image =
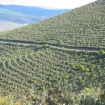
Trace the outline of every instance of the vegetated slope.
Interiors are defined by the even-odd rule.
[[[51,101],[55,99],[56,104],[57,102],[58,101],[62,101],[61,105],[65,101],[72,105],[89,105],[96,105],[95,101],[97,101],[96,97],[94,99],[88,96],[91,96],[89,89],[93,92],[93,97],[97,94],[92,90],[100,88],[105,90],[105,51],[103,50],[90,52],[84,51],[74,51],[62,49],[58,49],[57,47],[52,47],[51,44],[47,44],[43,43],[44,42],[49,43],[53,43],[72,46],[70,45],[78,46],[91,46],[89,45],[83,45],[84,43],[85,42],[78,43],[79,45],[74,44],[66,43],[68,41],[72,41],[73,38],[77,36],[72,33],[73,32],[77,30],[74,26],[72,32],[70,29],[72,35],[71,40],[66,38],[70,38],[69,37],[70,32],[69,31],[70,27],[67,27],[68,33],[68,35],[66,31],[64,35],[65,36],[60,37],[60,32],[62,32],[63,34],[64,24],[66,26],[72,22],[72,21],[69,23],[65,22],[60,25],[62,19],[65,19],[64,16],[68,15],[69,17],[73,16],[74,11],[80,10],[86,7],[81,7],[81,8],[74,10],[63,15],[58,16],[45,21],[30,25],[29,26],[2,33],[0,37],[1,41],[1,38],[6,39],[4,43],[0,41],[0,95],[4,95],[11,94],[20,101],[20,97],[24,98],[23,95],[27,93],[29,93],[28,96],[29,102],[34,102],[32,105],[36,102],[35,101],[34,99],[38,100],[39,98],[40,97],[35,96],[30,93],[28,92],[32,91],[34,95],[36,93],[41,95],[40,99],[45,98],[47,98],[46,93],[48,97],[47,101],[50,97]],[[14,44],[14,40],[18,40],[21,42],[22,39],[24,43],[26,39],[29,42],[36,41],[38,43],[42,42],[42,44],[36,44],[30,45],[22,43],[15,43]],[[90,6],[92,8],[96,8],[96,4],[99,9],[100,5],[103,9],[104,2],[104,0],[102,4],[102,0],[97,4],[96,3],[87,6],[86,8]],[[97,31],[96,35],[100,35],[101,38],[104,38],[104,29],[103,32],[100,28],[101,31],[97,30]],[[80,94],[78,94],[81,90],[85,90],[85,88],[87,92],[85,95],[84,91]],[[61,98],[59,98],[58,94],[59,90],[64,94],[60,94]],[[6,40],[13,40],[7,43]],[[26,104],[27,103],[27,97],[25,97]],[[93,38],[94,35],[90,33],[92,38]],[[58,28],[54,27],[54,23],[56,27],[58,24]],[[97,43],[102,47],[105,47],[100,45],[100,42]],[[98,100],[98,102],[103,102],[103,99],[102,101]],[[92,33],[95,30],[91,29]],[[81,97],[82,98],[84,99],[80,101]],[[81,13],[80,13],[83,17],[82,11]],[[81,36],[79,40],[82,40]],[[58,19],[57,22],[54,20]],[[90,41],[92,45],[92,43],[94,42]],[[88,39],[90,37],[88,36],[87,36]],[[76,43],[76,40],[73,41]],[[57,33],[56,35],[53,33]],[[50,90],[54,90],[54,92],[52,91]],[[74,95],[76,92],[76,96]],[[90,104],[90,102],[94,102],[92,103]],[[79,27],[78,30],[80,30]],[[32,95],[32,97],[29,96]],[[104,39],[99,39],[102,40]],[[97,47],[99,46],[94,46]],[[72,101],[71,99],[72,96]],[[69,102],[71,101],[72,103]]]
[[[61,44],[71,46],[80,46],[99,47],[105,47],[105,41],[104,43],[105,37],[105,0],[99,0],[95,2],[73,10],[64,14],[54,17],[38,23],[29,25],[25,27],[20,28],[13,31],[7,32],[0,35],[0,38],[9,39],[21,40],[36,41],[42,41],[50,43]]]
[[[67,96],[69,96],[71,92],[75,91],[79,91],[85,88],[86,87],[90,88],[95,87],[105,88],[105,82],[104,84],[105,79],[104,74],[105,76],[105,69],[104,65],[105,61],[104,57],[105,55],[104,51],[96,52],[89,52],[77,51],[79,52],[73,51],[68,51],[51,48],[50,45],[48,48],[46,45],[42,46],[36,45],[18,45],[10,43],[11,44],[2,44],[1,42],[0,47],[0,91],[1,89],[0,94],[9,94],[12,92],[16,93],[16,96],[21,93],[21,94],[25,94],[26,92],[30,90],[34,90],[36,92],[42,92],[47,90],[51,88],[61,88],[62,92]]]

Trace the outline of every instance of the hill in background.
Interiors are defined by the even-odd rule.
[[[2,21],[2,22],[8,22],[9,23],[10,22],[10,25],[8,26],[7,24],[6,27],[8,26],[8,31],[9,29],[13,29],[12,26],[11,22],[14,23],[15,25],[14,25],[14,28],[17,28],[18,26],[21,26],[25,24],[30,24],[30,23],[34,23],[57,15],[63,13],[69,10],[64,9],[61,9],[61,10],[54,10],[54,9],[44,9],[44,8],[39,8],[39,7],[31,7],[31,6],[20,6],[20,5],[2,5],[0,4],[0,21]],[[5,23],[1,25],[3,27],[4,30],[4,27],[5,27]],[[5,30],[7,30],[7,28],[5,28]],[[17,24],[20,24],[20,25],[17,25]],[[16,23],[16,24],[15,23]],[[2,25],[3,25],[3,26]],[[16,26],[16,27],[15,27]]]

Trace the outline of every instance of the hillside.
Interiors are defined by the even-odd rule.
[[[22,97],[26,94],[34,91],[34,93],[40,94],[44,95],[43,96],[44,99],[45,97],[43,92],[47,92],[50,89],[60,89],[64,95],[64,97],[68,99],[69,100],[71,100],[71,95],[76,94],[74,93],[80,92],[86,88],[90,88],[91,90],[94,86],[95,91],[98,88],[105,89],[105,82],[104,84],[105,79],[104,74],[105,76],[105,68],[104,66],[105,62],[104,55],[105,57],[105,53],[104,51],[94,52],[96,51],[91,52],[83,51],[70,51],[63,49],[59,49],[52,47],[44,45],[39,45],[37,44],[33,45],[23,44],[5,43],[1,43],[0,46],[0,95],[2,96],[6,95],[11,94],[15,97],[15,101],[16,100]],[[93,94],[95,101],[98,96],[99,95],[95,94],[94,95]],[[92,105],[97,105],[95,104],[89,104]],[[81,104],[76,104],[78,105],[83,105]],[[79,99],[81,99],[79,96],[78,94]],[[30,104],[33,105],[35,104]]]
[[[105,27],[105,11],[104,13],[105,7],[105,1],[103,0],[92,3],[79,8],[77,8],[66,13],[52,18],[48,19],[44,21],[33,24],[26,27],[25,27],[11,31],[7,33],[7,32],[0,35],[0,37],[6,39],[25,40],[46,42],[50,43],[61,44],[71,46],[80,46],[99,47],[105,47],[104,39]]]
[[[104,46],[105,18],[104,12],[105,8],[105,0],[99,0],[95,2],[73,10],[64,14],[55,17],[33,24],[29,25],[10,31],[0,33],[0,97],[0,102],[4,104],[3,99],[12,102],[17,103],[13,105],[41,105],[39,104],[46,105],[104,105],[105,103],[105,50]],[[7,95],[9,98],[8,100]],[[6,105],[12,105],[11,104]]]

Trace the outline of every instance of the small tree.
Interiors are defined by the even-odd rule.
[[[80,65],[80,68],[79,69],[83,71],[85,70],[85,66],[84,65]]]
[[[100,51],[99,49],[99,54],[102,54],[100,55],[105,54],[105,52],[102,48]]]

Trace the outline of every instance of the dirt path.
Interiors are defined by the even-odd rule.
[[[82,47],[68,46],[61,45],[51,44],[49,43],[48,45],[53,48],[64,50],[71,50],[80,51],[84,50],[85,51],[92,52],[97,51],[101,49],[105,49],[105,48],[101,48],[89,47]],[[9,43],[23,45],[32,45],[37,44],[42,46],[47,43],[45,42],[35,42],[29,41],[15,40],[1,39],[0,38],[0,43]]]

